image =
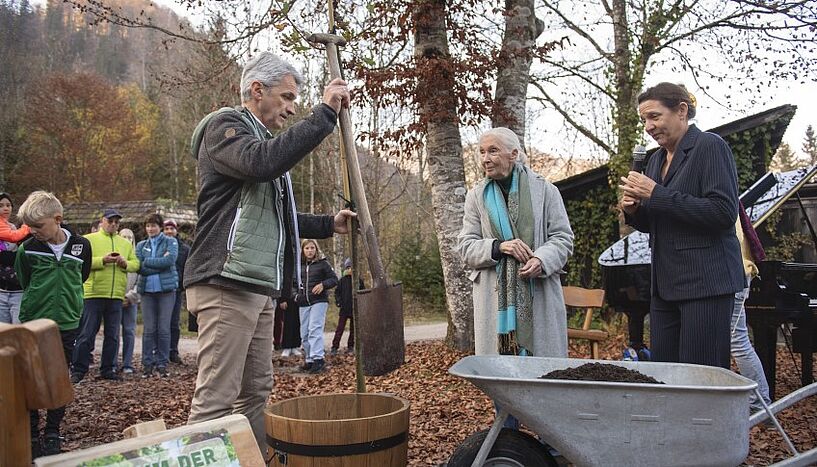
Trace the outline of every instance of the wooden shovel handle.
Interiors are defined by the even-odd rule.
[[[382,262],[379,249],[379,244],[377,239],[369,210],[355,145],[350,113],[347,108],[342,108],[339,113],[341,139],[346,159],[352,191],[352,196],[357,208],[358,217],[363,241],[367,254],[369,268],[373,278],[373,287],[386,286],[388,282]],[[331,79],[341,78],[337,46],[332,43],[326,43],[326,48],[330,74]]]

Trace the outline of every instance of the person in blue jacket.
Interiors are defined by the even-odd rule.
[[[140,275],[137,288],[141,296],[141,306],[143,317],[143,341],[142,352],[143,378],[151,377],[155,369],[163,377],[169,376],[167,369],[169,360],[171,336],[171,318],[178,286],[178,274],[176,268],[176,261],[178,254],[178,245],[177,240],[162,233],[163,217],[159,214],[150,214],[145,221],[145,228],[148,238],[139,242],[136,249],[137,256],[140,262]]]

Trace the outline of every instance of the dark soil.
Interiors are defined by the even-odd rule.
[[[539,377],[543,379],[575,380],[590,381],[624,382],[658,384],[664,384],[664,383],[637,371],[610,364],[592,363],[588,363],[578,367],[561,370],[555,370]]]

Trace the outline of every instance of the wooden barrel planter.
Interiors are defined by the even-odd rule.
[[[404,467],[407,463],[407,446],[409,431],[409,401],[390,395],[361,393],[356,394],[335,394],[299,397],[282,401],[271,405],[265,410],[267,441],[273,459],[270,465],[277,466],[310,467],[351,467]]]

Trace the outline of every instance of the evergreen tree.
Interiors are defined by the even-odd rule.
[[[803,142],[802,150],[805,157],[809,165],[817,165],[817,136],[812,126],[810,124],[806,130]]]
[[[793,152],[787,143],[783,142],[780,145],[772,160],[772,168],[778,171],[783,172],[796,169],[800,164],[799,159],[794,151]]]

